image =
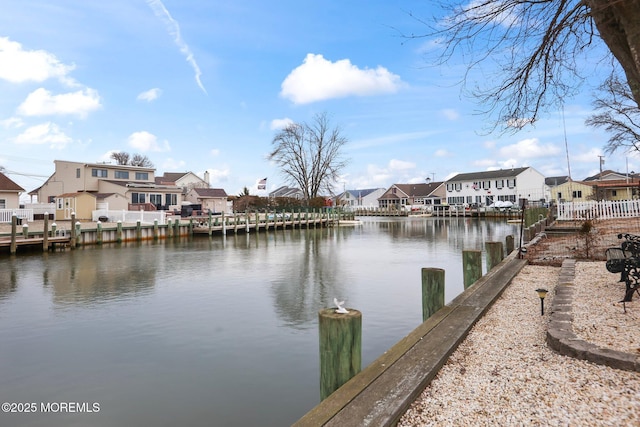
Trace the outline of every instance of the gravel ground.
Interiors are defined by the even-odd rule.
[[[559,355],[548,348],[545,341],[548,312],[540,316],[540,304],[535,289],[543,286],[551,291],[545,301],[545,306],[550,306],[560,269],[556,267],[530,265],[525,267],[485,316],[479,321],[432,382],[417,399],[401,419],[397,426],[640,426],[640,373],[627,372]],[[608,272],[603,262],[579,262],[576,266],[576,286],[585,287],[584,292],[574,292],[574,330],[581,338],[600,345],[640,355],[639,306],[637,300],[627,304],[627,314],[618,301],[623,297],[624,285],[617,282],[619,276]]]

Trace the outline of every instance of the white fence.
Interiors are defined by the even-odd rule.
[[[46,214],[44,213],[54,214],[55,212],[55,204],[53,203],[25,203],[24,206],[25,209],[32,209],[34,214]]]
[[[28,222],[33,222],[33,216],[34,212],[30,209],[0,209],[0,223],[12,223],[12,218],[14,214],[19,218],[27,221]]]
[[[164,225],[166,222],[166,212],[161,210],[157,211],[133,211],[119,210],[121,211],[101,209],[103,210],[96,210],[92,212],[92,220],[96,222],[105,218],[108,220],[102,222],[116,222],[120,221],[123,223],[137,223],[138,220],[143,224],[153,224],[156,219],[159,225]]]
[[[625,218],[640,217],[640,200],[621,200],[617,201],[608,201],[568,202],[558,203],[557,220],[585,220]]]

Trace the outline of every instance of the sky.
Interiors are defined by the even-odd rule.
[[[278,168],[267,159],[275,133],[288,123],[310,123],[317,114],[325,113],[348,141],[343,154],[349,162],[336,186],[337,194],[344,189],[386,188],[394,184],[444,180],[456,174],[503,168],[531,166],[546,176],[570,175],[576,181],[599,172],[602,155],[605,169],[640,172],[640,160],[623,154],[603,155],[607,135],[583,124],[592,109],[587,89],[565,102],[561,111],[549,111],[536,125],[516,134],[487,134],[487,117],[479,114],[476,102],[464,96],[459,83],[466,68],[454,56],[448,64],[432,66],[424,52],[434,46],[431,39],[408,39],[401,34],[422,33],[424,26],[409,14],[430,18],[432,2],[412,0],[374,0],[365,2],[281,0],[273,3],[260,0],[209,1],[199,0],[122,0],[98,1],[64,0],[23,0],[4,3],[0,21],[0,168],[28,192],[38,187],[54,172],[54,160],[109,163],[112,151],[145,154],[154,164],[157,176],[167,172],[209,172],[211,186],[233,195],[247,187],[251,194],[263,195],[287,183]],[[267,177],[267,191],[257,190],[258,180]]]

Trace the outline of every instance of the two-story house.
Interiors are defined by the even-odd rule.
[[[334,206],[349,207],[374,207],[378,206],[378,198],[382,196],[386,190],[383,188],[376,188],[372,189],[346,190],[333,199]]]
[[[448,205],[468,205],[489,206],[498,201],[516,203],[521,199],[528,199],[532,201],[547,201],[548,196],[545,186],[545,177],[532,167],[516,168],[458,174],[446,181],[446,197]]]
[[[155,169],[144,167],[103,163],[89,163],[55,160],[55,171],[42,186],[28,194],[37,196],[39,202],[56,203],[56,212],[61,212],[64,219],[70,218],[70,213],[79,209],[82,203],[82,212],[93,209],[126,210],[148,210],[159,209],[168,210],[179,209],[182,201],[182,189],[172,184],[155,184]],[[83,193],[90,193],[93,197],[79,197]],[[95,203],[95,207],[84,205]]]

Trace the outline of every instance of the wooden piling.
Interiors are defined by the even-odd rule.
[[[140,220],[137,220],[136,225],[136,239],[139,243],[142,239],[142,235],[141,222]]]
[[[432,315],[445,305],[445,270],[438,268],[422,268],[421,272],[422,278],[422,306],[423,322],[427,320]]]
[[[327,308],[319,311],[320,372],[320,388],[321,400],[323,400],[354,376],[360,372],[361,366],[362,315],[360,311],[349,308],[346,314],[336,313],[336,308]]]
[[[48,242],[49,232],[48,227],[49,216],[48,212],[45,212],[44,216],[43,233],[43,252],[49,251],[48,250]],[[57,224],[53,223],[52,228],[52,236],[55,236],[55,229],[56,225]]]
[[[75,248],[76,244],[76,240],[75,217],[75,212],[71,212],[71,216],[70,245],[71,248]]]
[[[97,223],[96,242],[97,245],[101,245],[103,242],[103,235],[102,224],[99,220]]]
[[[464,288],[466,289],[482,277],[482,261],[481,255],[482,255],[480,250],[463,250],[463,274]]]
[[[11,231],[11,233],[10,254],[15,255],[17,251],[17,216],[15,213],[12,216]]]
[[[123,240],[122,235],[123,235],[122,222],[123,221],[119,220],[117,221],[116,236],[116,242],[118,243],[122,243]],[[157,225],[157,221],[156,219],[156,223]]]
[[[166,231],[167,235],[166,236],[167,239],[172,237],[173,233],[173,230],[172,221],[170,218],[167,222],[167,226]]]
[[[22,227],[23,229],[23,236],[26,240],[29,236],[28,235],[28,231],[29,227],[28,224],[24,223]]]
[[[501,242],[485,242],[486,252],[486,271],[489,271],[498,264],[504,259],[504,252],[503,247]]]
[[[79,246],[80,242],[79,244],[80,236],[82,235],[81,230],[81,224],[78,220],[76,223],[75,221],[75,234],[76,238],[75,239],[75,243],[73,247],[71,248]]]
[[[507,236],[506,237],[506,254],[509,255],[514,249],[514,237],[513,235],[509,235]]]

